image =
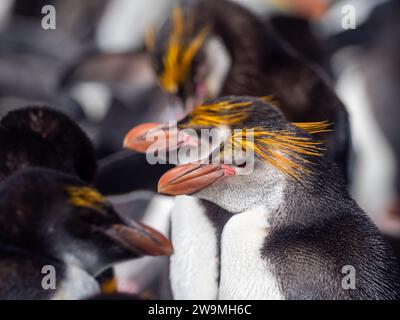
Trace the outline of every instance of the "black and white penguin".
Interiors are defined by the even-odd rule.
[[[0,219],[1,223],[0,248],[0,299],[79,299],[99,294],[99,286],[94,277],[113,264],[145,255],[168,255],[173,251],[170,242],[158,232],[146,226],[119,216],[110,204],[95,190],[74,176],[47,169],[30,168],[22,170],[7,178],[0,184]],[[45,289],[42,285],[43,275],[42,268],[50,265],[55,271],[55,290]]]
[[[218,216],[221,238],[216,249],[212,243],[200,243],[205,251],[210,244],[210,261],[200,261],[195,255],[185,256],[197,235],[185,234],[185,230],[180,230],[182,238],[180,242],[173,241],[177,246],[174,259],[180,259],[183,266],[208,266],[206,272],[213,272],[216,263],[213,251],[220,250],[220,272],[206,277],[216,279],[210,289],[220,299],[398,299],[400,295],[400,276],[394,259],[376,227],[348,194],[344,181],[336,165],[320,155],[322,151],[319,144],[306,131],[287,122],[280,111],[260,99],[252,99],[253,103],[270,112],[269,118],[264,119],[254,118],[244,130],[252,130],[235,132],[225,141],[220,153],[214,153],[211,163],[192,163],[178,166],[164,174],[159,183],[159,192],[172,195],[188,194],[200,199],[209,201],[221,208],[211,213]],[[235,156],[232,162],[226,163],[235,148],[253,151],[254,158],[245,158],[245,166],[239,165]],[[354,270],[354,286],[349,287],[344,283],[347,270]],[[170,276],[176,287],[183,284],[178,282],[186,276],[182,274]],[[193,224],[198,224],[188,207],[182,211]],[[215,232],[199,238],[207,242],[206,237],[216,239]],[[204,206],[198,216],[210,214]],[[197,272],[189,268],[185,271]]]
[[[303,60],[271,27],[245,8],[236,3],[229,1],[194,0],[182,2],[182,8],[175,8],[172,17],[165,24],[149,46],[154,58],[154,64],[160,85],[165,91],[182,98],[186,103],[188,111],[206,99],[230,95],[264,96],[271,95],[279,101],[281,109],[288,120],[298,122],[326,120],[334,124],[331,132],[324,133],[322,139],[327,141],[328,150],[327,155],[342,167],[347,177],[347,163],[350,144],[350,133],[347,112],[335,93],[325,74],[317,67]]]

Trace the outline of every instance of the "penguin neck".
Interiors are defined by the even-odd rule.
[[[355,203],[348,193],[343,179],[335,165],[322,159],[315,161],[315,171],[307,176],[298,181],[292,181],[288,182],[285,188],[281,204],[276,210],[272,211],[269,218],[269,224],[275,228],[296,227],[303,227],[329,219],[334,215],[341,212],[342,205],[354,205]]]
[[[221,39],[226,47],[231,56],[233,65],[237,67],[242,66],[247,68],[252,65],[258,67],[264,62],[269,50],[263,44],[268,43],[271,49],[277,42],[273,35],[266,32],[265,26],[256,16],[246,9],[232,2],[223,0],[221,1],[200,1],[195,8],[195,23],[197,30],[210,23],[212,24],[213,34]]]
[[[237,4],[230,1],[223,1],[200,1],[196,8],[196,22],[195,20],[196,29],[200,30],[205,25],[211,22],[214,36],[220,39],[230,55],[230,70],[220,91],[220,95],[234,94],[239,95],[264,95],[269,92],[264,88],[268,88],[263,81],[258,80],[265,78],[264,71],[269,61],[276,60],[275,56],[278,55],[279,59],[284,59],[287,54],[283,48],[281,42],[270,28],[251,12]]]

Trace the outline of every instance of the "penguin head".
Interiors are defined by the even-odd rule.
[[[15,143],[15,149],[10,144],[8,147],[11,153],[17,153],[21,155],[24,151],[30,149],[25,153],[26,165],[47,166],[39,158],[46,158],[56,160],[60,163],[70,162],[75,174],[81,179],[87,182],[92,182],[96,172],[96,165],[95,152],[91,142],[87,136],[79,126],[67,116],[60,112],[46,107],[28,107],[10,112],[0,120],[0,128],[6,136],[14,137]],[[35,144],[30,146],[28,141],[23,141],[25,136]],[[61,169],[70,165],[60,165]],[[37,151],[34,150],[34,146],[38,147]],[[46,152],[45,156],[40,152]],[[66,172],[70,173],[70,167]],[[32,162],[30,165],[28,159]]]
[[[212,142],[210,146],[211,148],[225,141],[229,136],[232,129],[242,127],[246,125],[246,121],[253,118],[269,119],[274,117],[274,113],[270,113],[263,108],[259,108],[261,101],[269,102],[273,101],[271,97],[256,98],[246,97],[227,96],[221,98],[211,99],[199,105],[190,112],[182,119],[177,122],[175,128],[168,123],[145,123],[132,128],[125,137],[123,144],[125,148],[138,152],[145,153],[153,146],[156,137],[159,149],[165,148],[172,152],[178,148],[189,146],[196,147],[200,147],[199,137],[204,129],[212,130],[211,134]]]
[[[171,16],[163,26],[155,39],[153,35],[148,37],[147,46],[153,57],[153,66],[161,87],[164,91],[172,95],[180,97],[188,111],[204,100],[218,95],[230,67],[230,56],[222,41],[213,34],[213,28],[211,23],[200,24],[194,17],[195,13],[188,7],[182,8],[176,6],[173,10]]]
[[[230,127],[230,134],[221,143],[218,148],[212,150],[208,157],[199,161],[178,166],[168,171],[160,178],[158,186],[159,192],[172,195],[190,194],[212,202],[233,213],[242,212],[278,197],[278,193],[285,189],[291,183],[304,183],[309,175],[313,174],[314,159],[320,157],[323,152],[319,142],[314,140],[310,134],[325,131],[327,123],[289,123],[276,107],[260,98],[240,97],[229,97],[229,101],[239,103],[250,102],[247,107],[250,111],[248,115]],[[237,117],[233,109],[223,116],[225,120],[231,116]]]
[[[169,255],[172,251],[171,243],[163,236],[151,228],[120,216],[107,201],[104,197],[91,187],[72,176],[46,169],[33,168],[20,171],[3,181],[0,188],[0,202],[1,236],[2,242],[21,248],[26,251],[69,264],[73,264],[85,270],[91,274],[96,275],[104,269],[115,263],[145,255]]]
[[[67,173],[74,174],[76,173],[72,159],[68,158],[59,150],[54,148],[52,144],[43,139],[33,132],[29,132],[7,131],[3,129],[0,129],[0,182],[4,180],[7,177],[19,170],[30,167],[40,167],[52,169]]]
[[[174,152],[179,155],[176,163],[180,164],[202,159],[210,152],[224,143],[226,139],[230,138],[233,131],[262,125],[273,126],[277,128],[284,127],[282,123],[283,115],[279,109],[279,103],[269,96],[259,98],[244,96],[227,96],[209,100],[199,105],[185,117],[177,122],[176,126],[171,126],[171,123],[145,123],[132,128],[125,137],[123,144],[125,148],[138,152],[147,153],[157,152],[161,153]],[[329,131],[330,124],[325,121],[320,122],[296,123],[289,124],[312,134]],[[187,151],[197,159],[180,157]],[[169,161],[175,157],[169,156]]]

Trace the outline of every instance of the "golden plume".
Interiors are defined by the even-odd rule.
[[[190,127],[194,126],[205,127],[215,127],[224,125],[233,126],[238,124],[247,119],[251,110],[249,107],[254,103],[251,101],[244,101],[230,100],[219,101],[215,103],[208,103],[197,106],[190,114],[189,112],[187,123],[181,124],[180,127]]]
[[[275,167],[287,176],[299,180],[303,175],[312,173],[312,171],[307,165],[312,163],[306,156],[322,156],[323,148],[320,148],[321,142],[314,141],[309,137],[301,137],[288,130],[279,130],[269,131],[262,127],[257,127],[250,129],[235,130],[228,144],[228,148],[243,150],[247,152],[252,152]]]
[[[297,127],[303,130],[309,134],[314,134],[328,132],[333,130],[329,129],[329,128],[332,124],[327,121],[322,121],[320,122],[302,122],[304,123],[295,122],[291,123],[292,125]]]
[[[101,210],[107,203],[106,199],[98,192],[92,188],[88,187],[68,186],[66,190],[68,194],[68,199],[71,204],[78,207],[85,207],[97,210]]]
[[[234,126],[239,124],[245,120],[250,116],[252,109],[250,107],[255,101],[251,101],[239,100],[234,98],[232,99],[220,100],[214,103],[205,103],[196,107],[193,111],[188,114],[188,120],[178,126],[185,128],[194,126],[203,127],[214,127],[223,125],[230,126]],[[310,134],[314,134],[332,131],[329,128],[332,124],[327,121],[321,121],[319,122],[293,122],[290,124]],[[272,96],[259,97],[260,100],[276,107],[280,104],[275,100]]]
[[[164,90],[171,93],[176,93],[180,84],[187,80],[193,60],[195,56],[203,44],[212,26],[207,25],[196,35],[192,35],[193,21],[189,20],[186,24],[182,11],[180,7],[174,7],[172,15],[172,20],[173,24],[172,28],[172,32],[170,36],[166,53],[163,59],[164,69],[159,78],[160,83]],[[184,41],[185,36],[191,39],[187,45]]]

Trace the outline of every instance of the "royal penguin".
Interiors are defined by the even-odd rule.
[[[221,209],[210,212],[219,218],[216,230],[220,229],[220,239],[217,250],[210,242],[211,251],[220,251],[219,272],[212,276],[216,280],[211,288],[218,299],[398,299],[400,295],[400,280],[398,268],[390,250],[383,240],[377,228],[349,195],[343,178],[337,166],[322,155],[321,145],[308,132],[286,120],[281,111],[261,99],[253,98],[253,102],[268,113],[270,117],[261,119],[256,117],[249,120],[247,126],[238,131],[233,131],[219,150],[204,161],[180,165],[164,174],[160,179],[158,187],[160,193],[172,195],[186,195],[211,202]],[[186,236],[174,243],[178,246],[174,255],[180,254],[183,267],[201,265],[215,266],[215,258],[207,262],[196,259],[196,255],[184,256],[191,248],[190,234],[180,233]],[[236,149],[249,151],[250,157],[243,158],[231,156]],[[353,285],[346,282],[347,271],[352,269]],[[183,273],[171,277],[172,281],[180,282]],[[190,221],[193,212],[189,208],[184,213]],[[210,214],[204,206],[202,215]],[[215,233],[207,236],[216,239]],[[203,243],[203,250],[209,244]],[[191,220],[194,225],[199,221]],[[194,272],[188,268],[185,272]]]
[[[219,256],[219,242],[224,224],[232,216],[229,212],[211,202],[193,197],[183,196],[175,198],[175,204],[171,214],[171,233],[172,241],[176,243],[175,254],[171,258],[170,269],[171,285],[173,296],[178,299],[217,299]],[[195,154],[199,158],[206,156],[208,152],[217,147],[229,137],[232,131],[252,125],[254,119],[270,119],[269,110],[264,108],[263,104],[255,103],[253,98],[232,96],[210,100],[197,107],[186,117],[178,122],[176,127],[169,128],[168,124],[158,125],[151,123],[143,124],[132,129],[127,135],[124,142],[124,147],[140,152],[148,152],[154,142],[147,134],[153,134],[157,137],[163,135],[168,152],[178,151],[174,147],[180,147],[179,152],[185,147],[194,147],[195,151],[201,140],[201,129],[211,129],[214,133],[211,137],[211,145],[205,148],[205,154]],[[309,123],[295,123],[294,125],[315,134],[329,130],[329,124],[325,122],[311,122]],[[155,168],[162,168],[166,165],[159,165]],[[182,163],[182,159],[178,159],[178,163]],[[269,101],[267,97],[262,101]],[[198,260],[194,265],[193,260]]]

